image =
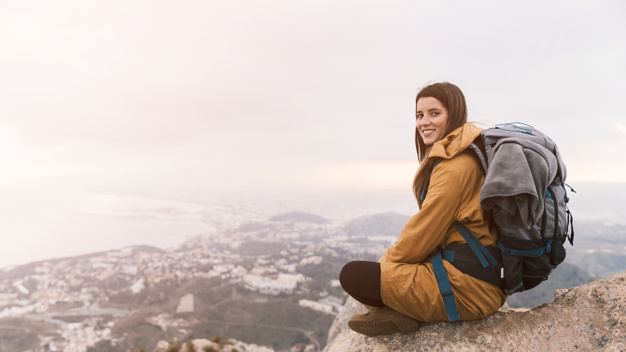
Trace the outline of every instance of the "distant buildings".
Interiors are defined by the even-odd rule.
[[[309,308],[326,314],[335,315],[336,313],[332,305],[324,303],[312,301],[310,300],[302,299],[298,301],[300,306]]]
[[[299,283],[303,282],[307,279],[301,274],[288,274],[280,273],[277,278],[272,278],[264,276],[249,274],[245,275],[243,278],[244,287],[249,290],[256,291],[263,294],[268,294],[277,295],[283,292],[289,294],[293,293]]]
[[[231,230],[227,235],[201,236],[189,240],[178,249],[167,251],[149,247],[128,247],[104,253],[39,263],[19,277],[0,274],[0,318],[25,317],[47,321],[57,325],[56,337],[42,333],[38,335],[41,345],[51,351],[83,351],[101,341],[117,339],[113,333],[116,321],[138,312],[128,308],[106,308],[124,306],[124,300],[141,300],[150,295],[155,296],[154,289],[165,283],[179,287],[189,280],[210,280],[213,285],[231,285],[269,296],[283,294],[304,296],[298,302],[301,307],[331,315],[336,314],[344,299],[328,294],[327,289],[337,291],[338,283],[335,277],[322,279],[323,292],[318,292],[321,282],[306,276],[301,272],[312,272],[312,266],[324,264],[324,257],[335,257],[346,252],[363,253],[367,246],[345,235],[340,227],[331,225],[277,222],[257,223],[248,230]],[[193,294],[189,293],[181,297],[175,310],[145,317],[145,321],[166,330],[182,334],[189,330],[189,322],[173,315],[194,312],[197,303]],[[242,244],[257,242],[261,256],[240,251]],[[66,323],[58,316],[71,316],[86,317],[83,321]],[[254,297],[256,302],[267,302],[266,298]],[[103,322],[101,316],[109,316],[110,321]],[[321,297],[317,300],[305,298]],[[316,285],[308,285],[313,280]]]

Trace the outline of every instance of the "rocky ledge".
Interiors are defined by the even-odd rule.
[[[335,320],[329,332],[328,342],[325,352],[344,352],[439,351],[483,351],[487,350],[512,351],[626,351],[626,271],[613,276],[576,287],[556,291],[554,300],[531,309],[503,309],[486,318],[472,321],[433,323],[423,323],[418,333],[404,335],[396,334],[371,338],[355,333],[348,328],[347,321],[352,314],[358,314],[365,311],[362,305],[352,299],[348,301]]]

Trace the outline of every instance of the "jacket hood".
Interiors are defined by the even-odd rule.
[[[429,158],[437,157],[440,158],[449,159],[459,154],[469,147],[470,144],[479,136],[482,131],[483,130],[472,123],[465,123],[464,125],[456,129],[441,140],[435,143],[432,148],[428,157]]]

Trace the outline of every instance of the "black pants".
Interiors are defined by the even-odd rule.
[[[366,305],[377,307],[384,306],[381,295],[381,270],[379,262],[359,261],[353,261],[346,264],[342,269],[340,275],[340,282],[342,287],[347,293],[358,301]]]

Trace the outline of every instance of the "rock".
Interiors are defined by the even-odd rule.
[[[556,290],[554,300],[531,309],[516,309],[500,310],[490,316],[483,319],[471,321],[432,323],[422,323],[421,329],[415,333],[404,335],[396,334],[371,338],[355,333],[348,328],[347,321],[352,314],[362,313],[364,308],[351,298],[338,315],[330,329],[328,343],[325,352],[450,351],[482,351],[487,350],[510,351],[626,351],[626,271],[610,277],[568,289]]]
[[[212,341],[205,339],[195,339],[191,341],[195,349],[196,350],[190,351],[188,351],[187,346],[187,344],[183,345],[180,352],[192,352],[208,350],[211,351],[219,351],[220,349],[220,345]]]
[[[259,346],[255,344],[249,344],[233,339],[215,342],[214,340],[202,339],[194,339],[190,341],[193,345],[193,351],[190,351],[187,347],[189,342],[184,342],[180,344],[180,352],[200,352],[204,351],[227,352],[274,352],[274,350],[268,347],[263,346]],[[154,352],[165,352],[169,351],[169,343],[166,341],[159,341],[155,347]]]
[[[348,329],[347,322],[352,315],[357,314],[362,314],[368,311],[362,304],[350,297],[349,297],[343,307],[339,309],[338,313],[331,326],[328,333],[327,344],[328,345],[341,333]]]
[[[169,342],[165,341],[162,340],[158,342],[155,347],[154,352],[166,352],[169,346]]]

